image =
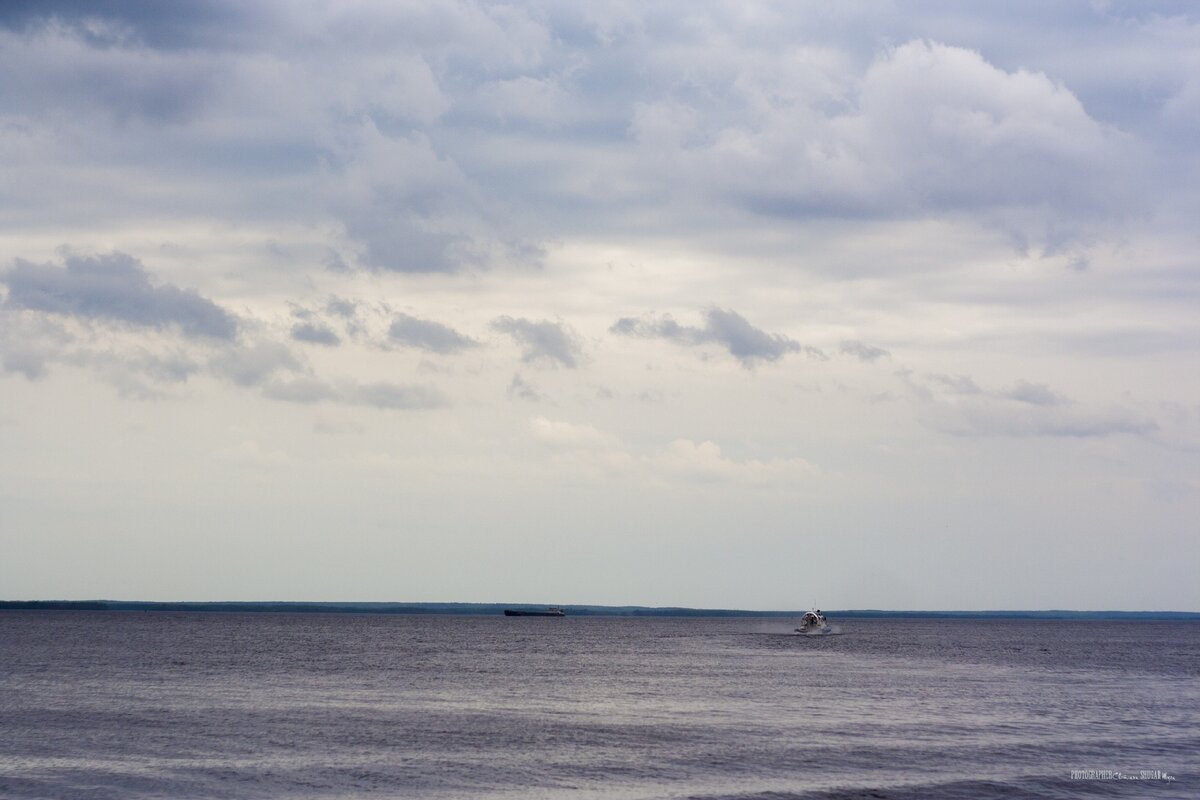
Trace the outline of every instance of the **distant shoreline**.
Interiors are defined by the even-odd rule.
[[[61,600],[0,600],[0,611],[119,611],[229,613],[291,613],[502,616],[504,609],[541,609],[546,605],[523,603],[397,603],[375,602],[272,602],[268,601],[196,602],[121,601],[107,600],[69,601]],[[825,610],[825,614],[832,618],[997,619],[1091,620],[1200,620],[1200,612],[1163,611],[995,610],[973,611],[946,611],[854,609],[850,610]],[[564,605],[567,616],[644,617],[792,617],[801,615],[803,611],[792,611],[589,605]]]

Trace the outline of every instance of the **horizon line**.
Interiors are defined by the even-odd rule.
[[[293,600],[122,600],[97,598],[84,600],[44,599],[0,600],[0,610],[138,610],[189,611],[222,610],[260,612],[311,609],[316,611],[354,613],[355,609],[398,614],[413,611],[420,613],[451,613],[455,610],[497,611],[506,608],[541,608],[554,605],[583,614],[635,615],[639,612],[648,615],[669,616],[673,614],[692,616],[781,616],[805,613],[800,609],[758,609],[629,604],[500,602],[482,601],[335,601]],[[1175,618],[1200,617],[1200,612],[1163,609],[1070,609],[1064,608],[1018,609],[993,608],[981,609],[915,609],[853,608],[825,610],[828,615],[877,616],[1025,616],[1044,617],[1053,615],[1100,616],[1147,616],[1156,615]]]

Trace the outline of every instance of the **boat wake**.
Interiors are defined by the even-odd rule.
[[[841,626],[836,624],[830,625],[828,631],[814,630],[806,632],[797,631],[795,624],[762,624],[755,627],[754,632],[760,634],[775,636],[812,637],[839,635],[844,633]]]
[[[797,636],[812,637],[842,635],[841,625],[831,625],[821,629],[816,629],[805,631],[795,629],[793,633]]]

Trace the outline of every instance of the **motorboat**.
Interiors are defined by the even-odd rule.
[[[562,607],[552,606],[545,609],[504,609],[504,616],[526,616],[549,617],[561,617],[565,616],[565,611]]]
[[[815,609],[805,613],[801,619],[799,627],[795,628],[795,632],[805,634],[825,634],[832,633],[833,629],[819,609]]]

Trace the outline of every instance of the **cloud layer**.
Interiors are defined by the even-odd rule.
[[[1170,0],[999,4],[774,2],[500,3],[90,3],[50,0],[0,6],[0,476],[2,512],[0,582],[14,594],[276,596],[497,599],[517,584],[568,601],[768,606],[1007,606],[1199,608],[1194,520],[1200,516],[1200,321],[1194,221],[1200,217],[1200,11]],[[1112,561],[1133,530],[1144,538],[1144,561]],[[218,497],[224,522],[217,531],[189,513]],[[683,551],[689,568],[665,574],[657,565]]]

